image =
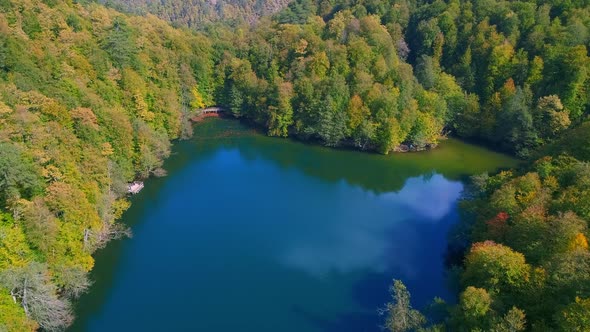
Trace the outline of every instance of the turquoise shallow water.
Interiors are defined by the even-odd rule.
[[[448,230],[457,220],[457,205],[466,175],[515,165],[515,161],[505,156],[453,140],[445,141],[439,149],[426,153],[383,156],[351,151],[338,151],[260,135],[234,121],[214,119],[195,127],[195,139],[178,143],[165,166],[170,176],[147,181],[145,189],[132,199],[134,203],[122,219],[133,228],[134,238],[114,242],[96,255],[96,267],[92,274],[95,284],[79,301],[74,331],[377,331],[380,320],[375,310],[388,300],[387,290],[392,278],[403,279],[411,292],[415,306],[422,307],[435,296],[453,299],[445,284],[443,260]]]

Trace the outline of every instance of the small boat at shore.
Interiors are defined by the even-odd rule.
[[[134,181],[134,182],[128,185],[128,193],[132,194],[136,194],[140,192],[144,187],[144,183],[140,181]]]

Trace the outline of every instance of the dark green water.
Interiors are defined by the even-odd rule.
[[[80,299],[73,331],[276,331],[295,332],[378,331],[379,318],[375,310],[388,300],[387,290],[392,278],[403,279],[411,292],[414,306],[422,307],[435,296],[453,299],[445,285],[443,261],[449,228],[457,221],[457,201],[460,197],[465,176],[515,165],[514,159],[454,140],[445,141],[439,149],[422,153],[385,156],[349,151],[338,151],[257,134],[234,121],[215,119],[195,127],[195,139],[177,144],[165,166],[170,175],[164,178],[149,180],[122,219],[133,228],[134,238],[114,242],[97,254],[91,291]]]

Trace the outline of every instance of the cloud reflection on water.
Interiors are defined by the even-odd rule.
[[[341,211],[335,213],[332,219],[318,224],[314,234],[304,233],[291,233],[285,243],[286,248],[280,255],[280,261],[286,266],[300,270],[316,277],[323,277],[330,273],[351,273],[357,271],[371,271],[381,273],[390,270],[398,270],[410,277],[419,273],[416,261],[428,257],[429,243],[423,241],[421,233],[424,227],[420,227],[420,223],[435,224],[443,219],[451,212],[460,196],[463,189],[462,183],[448,180],[440,175],[409,178],[400,191],[378,194],[355,188],[358,192],[354,201],[343,202]],[[344,183],[345,189],[350,197],[350,185]],[[372,206],[372,210],[367,212],[367,205]],[[362,218],[368,214],[371,218]]]
[[[431,177],[427,177],[423,176],[419,177],[409,178],[402,189],[396,193],[386,193],[380,196],[397,203],[409,209],[418,216],[429,219],[433,221],[438,221],[447,215],[455,203],[459,198],[463,189],[463,184],[460,182],[446,180],[442,175],[436,174]]]

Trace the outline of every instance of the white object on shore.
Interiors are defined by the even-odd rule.
[[[128,193],[135,194],[139,193],[144,187],[144,183],[140,181],[134,181],[134,182],[128,185]]]

